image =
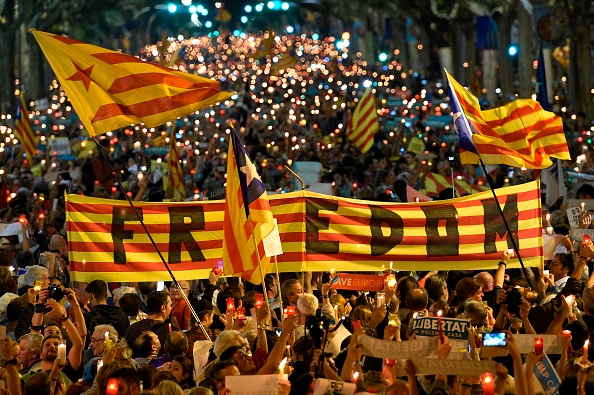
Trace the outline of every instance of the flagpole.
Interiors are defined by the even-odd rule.
[[[127,194],[117,174],[113,168],[103,149],[96,138],[97,137],[93,137],[93,140],[102,156],[108,165],[114,178],[120,189],[130,206],[133,210],[137,218],[155,249],[158,255],[168,272],[174,284],[178,289],[190,310],[194,318],[208,341],[213,342],[192,306],[183,289],[177,280],[155,242],[138,211]]]
[[[520,252],[512,233],[503,211],[500,205],[499,200],[494,189],[493,184],[491,177],[488,172],[484,163],[479,156],[479,161],[486,177],[490,188],[494,198],[501,217],[505,226],[510,240],[511,240],[513,247],[522,269],[525,277],[529,279],[526,268],[521,257]]]
[[[252,222],[250,218],[246,218],[249,225],[251,233],[251,238],[254,244],[255,249],[258,261],[258,265],[261,277],[261,284],[263,289],[264,295],[267,295],[267,292],[264,279],[264,275],[261,262],[261,258],[259,253],[258,246],[254,237],[254,230]]]
[[[279,270],[278,265],[277,257],[278,256],[274,255],[274,259],[275,263],[276,271],[277,289],[278,293],[277,297],[278,297],[280,309],[281,319],[282,322],[283,307],[282,300],[282,296],[280,282]]]

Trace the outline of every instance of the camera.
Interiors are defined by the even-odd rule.
[[[55,301],[59,301],[63,299],[65,296],[65,294],[62,288],[54,284],[51,284],[48,288],[49,293],[48,297],[55,300]]]
[[[482,339],[482,345],[489,347],[503,347],[507,345],[507,332],[484,332]]]
[[[321,310],[318,310],[316,316],[307,316],[305,326],[309,335],[312,339],[314,343],[315,349],[321,349],[323,340],[324,340],[325,330],[329,329],[331,320],[321,315]]]
[[[519,307],[521,302],[522,296],[518,288],[513,288],[508,291],[507,292],[506,297],[507,311],[513,314],[519,314]]]

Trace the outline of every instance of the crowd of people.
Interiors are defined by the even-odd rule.
[[[5,358],[1,376],[9,394],[136,395],[146,391],[170,395],[226,394],[225,377],[236,375],[289,374],[277,389],[280,394],[313,394],[314,379],[323,378],[356,384],[358,392],[450,394],[481,393],[480,376],[418,376],[413,363],[361,356],[360,338],[368,336],[389,341],[416,341],[418,335],[407,329],[413,318],[427,316],[460,317],[471,321],[467,359],[482,359],[479,340],[484,332],[507,332],[509,356],[497,359],[496,393],[535,394],[544,392],[531,372],[541,355],[520,353],[511,334],[554,334],[560,336],[561,354],[550,356],[562,381],[560,393],[591,393],[593,385],[588,376],[592,358],[582,347],[594,329],[593,246],[587,243],[576,253],[568,241],[546,266],[551,273],[505,269],[511,254],[504,252],[501,262],[485,272],[420,272],[386,271],[385,304],[372,292],[335,290],[330,273],[281,273],[282,282],[267,274],[263,288],[212,273],[208,279],[175,282],[160,290],[156,282],[106,283],[98,279],[87,283],[71,281],[69,272],[64,192],[110,199],[124,199],[109,168],[83,130],[58,83],[51,85],[49,109],[31,108],[33,128],[38,134],[38,153],[30,159],[18,145],[2,143],[0,155],[3,165],[0,207],[3,218],[19,230],[0,239],[0,315],[7,334],[1,346]],[[174,55],[180,60],[174,67],[217,79],[223,89],[239,92],[231,100],[152,129],[138,125],[104,134],[100,142],[131,200],[161,201],[167,198],[167,142],[175,137],[179,149],[187,200],[224,199],[228,138],[226,120],[233,119],[269,192],[290,192],[294,186],[285,167],[299,161],[322,163],[320,181],[330,183],[335,196],[407,203],[407,186],[438,199],[452,198],[451,178],[469,185],[456,191],[470,193],[487,183],[479,167],[461,165],[451,125],[427,126],[429,117],[449,115],[445,87],[438,81],[425,81],[421,74],[405,69],[396,52],[383,66],[367,64],[331,38],[318,40],[303,36],[278,36],[270,58],[281,56],[291,45],[300,61],[294,67],[273,76],[271,59],[250,59],[265,36],[221,36],[172,42],[165,57],[159,46],[148,46],[140,56],[150,61],[170,61]],[[345,137],[345,124],[364,87],[374,85],[381,125],[372,149],[363,155]],[[591,132],[581,116],[563,112],[572,160],[563,164],[565,170],[588,173],[594,166],[587,144]],[[533,178],[531,171],[500,166],[490,169],[496,187],[526,182]],[[555,233],[567,235],[570,227],[561,200],[548,207]],[[65,159],[49,148],[53,137],[67,137],[74,157]],[[436,358],[447,359],[452,347],[447,336],[439,339]],[[339,325],[350,332],[338,346],[326,344]],[[586,183],[569,196],[594,199],[594,188]],[[12,119],[3,115],[1,133],[10,133]],[[411,140],[420,139],[421,149],[411,147]],[[397,376],[399,366],[408,376]],[[584,215],[583,227],[592,226]],[[288,362],[281,373],[278,365]]]

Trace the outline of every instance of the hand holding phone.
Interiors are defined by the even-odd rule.
[[[484,332],[482,338],[482,347],[507,347],[507,332]]]

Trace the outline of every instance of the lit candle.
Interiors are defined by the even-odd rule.
[[[245,309],[243,307],[239,307],[237,310],[237,318],[238,320],[242,320],[246,318],[245,313]]]
[[[106,389],[106,395],[117,395],[119,388],[119,383],[118,379],[112,378],[111,377],[108,381]]]
[[[397,280],[396,280],[394,275],[393,274],[389,274],[391,275],[388,275],[386,280],[387,284],[390,289],[394,289],[397,283]]]
[[[589,339],[587,339],[584,344],[583,347],[582,363],[587,363],[588,361],[588,355]]]
[[[420,202],[420,198],[418,197],[416,197],[415,200],[416,203],[419,203]]]
[[[285,357],[281,362],[279,365],[279,377],[280,381],[287,381],[288,379],[288,374],[285,373],[285,366],[287,362],[287,357]]]
[[[534,351],[536,356],[543,354],[544,343],[544,339],[542,338],[535,338],[534,341]]]
[[[581,202],[581,210],[584,211],[585,209],[585,202]]]
[[[138,172],[137,176],[139,181],[143,179],[143,177],[144,177],[142,172]]]
[[[58,345],[57,356],[58,360],[58,364],[61,366],[65,366],[66,364],[66,344],[62,342],[59,344]]]
[[[353,371],[352,378],[352,382],[356,384],[358,380],[359,376],[359,372],[355,371],[354,373]]]
[[[569,339],[571,336],[571,331],[569,330],[563,330],[563,336],[565,340],[569,340]]]
[[[170,322],[168,325],[169,329],[169,333],[173,332],[172,331],[172,325]]]
[[[397,313],[389,313],[389,317],[388,324],[393,327],[398,327],[399,320],[398,315]]]
[[[287,306],[286,310],[285,310],[287,317],[288,318],[292,317],[295,313],[295,306]]]
[[[482,379],[482,383],[483,393],[485,395],[493,395],[494,393],[494,379],[492,373],[485,373],[481,375]]]
[[[234,298],[227,298],[226,300],[227,310],[233,310],[235,309],[235,305]]]
[[[110,335],[109,331],[106,331],[104,335],[104,340],[105,342],[109,341],[109,333]]]
[[[444,340],[444,336],[442,322],[442,310],[439,310],[437,313],[438,320],[439,336],[441,341],[443,342]]]
[[[413,319],[416,319],[418,316],[418,312],[414,312],[413,315]]]
[[[97,374],[103,366],[103,361],[101,358],[99,361],[98,359],[97,366]]]
[[[254,305],[256,308],[260,308],[263,305],[264,301],[264,295],[262,294],[256,294],[255,297],[255,301]]]

